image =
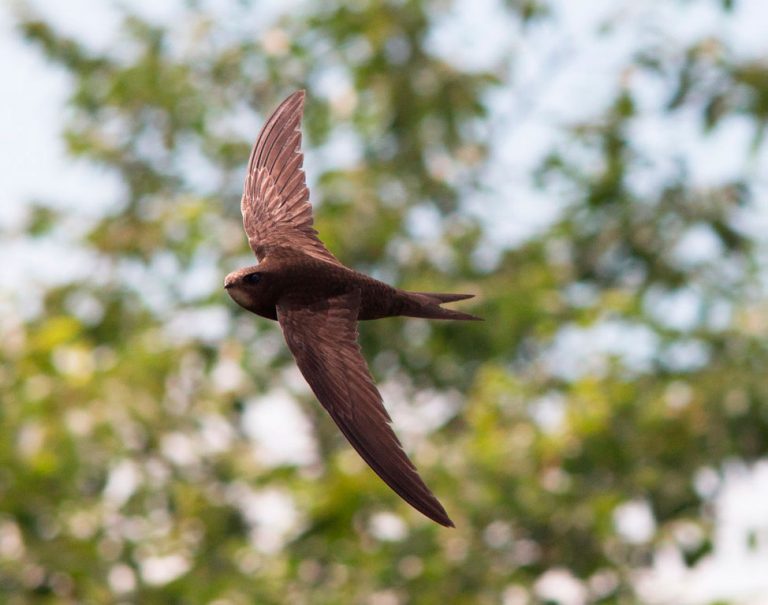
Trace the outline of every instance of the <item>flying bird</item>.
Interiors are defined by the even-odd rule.
[[[439,319],[470,320],[480,319],[469,314],[440,307],[442,303],[467,299],[474,295],[412,292],[396,288],[346,267],[324,246],[313,226],[313,217],[304,173],[300,131],[305,97],[304,91],[297,91],[284,100],[265,123],[250,154],[241,205],[244,228],[259,264],[234,271],[226,277],[224,286],[233,300],[245,309],[265,318],[278,321],[288,346],[301,372],[316,396],[353,447],[378,476],[403,499],[426,516],[444,526],[454,525],[441,504],[422,480],[390,425],[391,420],[361,352],[358,342],[357,321],[399,316]]]

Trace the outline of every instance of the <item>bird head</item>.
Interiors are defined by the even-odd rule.
[[[224,282],[224,286],[231,298],[240,305],[249,310],[254,310],[266,293],[263,282],[264,272],[259,270],[257,266],[252,266],[237,270],[227,275]]]

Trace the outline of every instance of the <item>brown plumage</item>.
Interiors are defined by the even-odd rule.
[[[225,287],[233,300],[246,309],[261,316],[279,321],[289,348],[312,390],[351,444],[375,472],[397,493],[419,511],[444,526],[454,526],[444,508],[423,482],[390,426],[390,419],[358,345],[357,321],[395,316],[466,320],[480,319],[471,315],[441,307],[441,303],[467,299],[473,295],[411,292],[395,288],[344,266],[324,246],[313,227],[312,213],[304,174],[300,130],[305,94],[300,90],[287,98],[265,123],[251,153],[241,206],[245,231],[259,264],[233,272],[226,277]]]

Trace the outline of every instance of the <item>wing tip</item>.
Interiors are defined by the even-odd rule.
[[[456,527],[454,523],[447,514],[444,510],[442,515],[429,516],[432,520],[444,527],[450,528],[454,528]]]
[[[300,119],[303,114],[306,95],[306,89],[298,89],[286,97],[282,101],[267,119],[258,138],[261,138],[262,134],[271,126],[290,119],[298,114]]]
[[[438,499],[430,492],[426,500],[417,500],[414,498],[402,498],[417,510],[433,521],[445,527],[454,528],[455,524],[448,515],[445,509]]]
[[[306,98],[306,89],[298,89],[292,93],[286,98],[284,102],[286,105],[296,103],[298,106],[303,108],[303,105]]]

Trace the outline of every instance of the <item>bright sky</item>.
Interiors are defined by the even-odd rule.
[[[498,244],[522,239],[552,218],[557,202],[544,198],[527,184],[527,173],[556,137],[558,125],[598,108],[611,95],[615,72],[640,41],[652,35],[694,39],[706,34],[725,35],[738,52],[754,56],[768,54],[768,1],[740,0],[736,16],[724,20],[713,2],[648,2],[600,0],[589,2],[556,1],[558,25],[545,25],[523,38],[517,34],[514,24],[499,16],[499,0],[466,0],[446,15],[430,42],[434,50],[469,68],[484,68],[502,52],[517,51],[514,81],[517,88],[531,91],[531,100],[507,90],[492,96],[495,124],[494,160],[488,169],[490,182],[507,184],[512,196],[501,203],[482,193],[470,193],[467,208],[493,222],[493,237]],[[0,225],[14,225],[28,200],[46,199],[87,214],[99,212],[104,199],[114,199],[121,185],[111,176],[66,158],[58,136],[66,113],[67,78],[14,36],[7,8],[0,9],[0,75],[4,86],[3,110],[0,114],[0,161],[3,177],[0,181]],[[683,526],[659,550],[653,566],[637,578],[642,596],[648,602],[702,605],[718,599],[753,605],[768,603],[768,461],[749,469],[737,465],[727,468],[725,486],[719,490],[715,472],[703,470],[696,483],[702,493],[717,494],[714,507],[717,523],[714,552],[691,570],[682,563],[679,546],[692,538],[693,529]],[[674,149],[694,159],[692,179],[707,185],[744,172],[751,175],[768,175],[767,150],[750,160],[732,150],[743,150],[749,133],[744,122],[734,120],[703,140],[693,119],[678,119],[673,123],[652,115],[639,124],[635,138],[650,154],[667,155]],[[118,19],[112,4],[90,0],[71,0],[66,3],[45,3],[44,14],[95,46],[108,45]],[[17,246],[4,250],[10,261],[0,265],[0,284],[10,285],[48,261],[57,251],[55,242],[42,247]],[[632,501],[617,509],[616,528],[629,541],[646,541],[655,523],[644,501]],[[539,592],[563,603],[578,605],[586,597],[565,572],[555,570],[540,582]],[[572,347],[621,348],[626,342],[624,328],[607,326],[598,333],[564,335]],[[268,438],[281,432],[263,424],[275,415],[268,408],[249,417],[249,431],[275,459],[281,459],[280,447]],[[160,21],[173,16],[179,3],[133,0],[125,3]],[[750,221],[754,234],[768,232],[768,181],[760,176],[763,211]],[[615,17],[624,25],[597,41],[592,34],[597,24]],[[69,257],[61,260],[64,274],[83,270],[83,258]],[[651,85],[640,96],[651,107],[659,98]],[[294,409],[277,395],[270,404],[287,408],[287,423]],[[311,457],[312,451],[295,444],[293,449]],[[637,187],[653,187],[653,181],[639,181]],[[748,546],[749,535],[758,536],[753,547]],[[487,218],[489,205],[495,212]]]

